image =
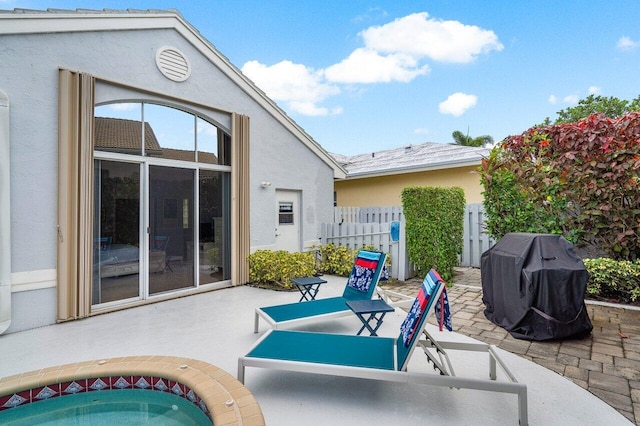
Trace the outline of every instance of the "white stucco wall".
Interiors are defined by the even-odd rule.
[[[303,241],[318,240],[319,224],[330,221],[333,201],[333,170],[237,85],[229,79],[183,37],[174,30],[156,30],[0,35],[0,88],[12,99],[11,117],[11,201],[12,273],[22,277],[34,271],[56,271],[57,182],[57,136],[58,68],[64,68],[89,73],[96,77],[205,105],[211,108],[250,116],[251,148],[251,246],[264,247],[274,244],[275,188],[302,190]],[[22,286],[28,292],[42,292],[32,297],[14,292],[14,311],[20,312],[15,318],[30,317],[29,312],[46,312],[46,319],[38,317],[37,324],[13,323],[9,332],[55,322],[55,293],[50,290],[52,284],[49,280],[41,289]],[[156,51],[163,46],[172,46],[182,51],[191,63],[192,72],[188,81],[177,83],[165,78],[155,66]],[[272,182],[272,186],[266,190],[259,186],[262,181]]]

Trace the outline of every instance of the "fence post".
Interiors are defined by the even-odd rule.
[[[403,217],[400,221],[400,235],[398,245],[398,255],[397,259],[398,267],[398,274],[397,276],[399,280],[404,281],[408,278],[410,268],[407,249],[406,240],[406,224]]]

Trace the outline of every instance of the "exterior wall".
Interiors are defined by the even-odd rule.
[[[96,77],[204,105],[214,109],[248,115],[250,119],[251,246],[267,246],[275,241],[274,228],[275,187],[303,190],[303,240],[318,239],[321,223],[330,221],[332,216],[332,200],[333,170],[221,71],[188,40],[174,30],[160,29],[154,30],[88,32],[17,35],[0,35],[0,87],[9,97],[11,104],[10,110],[12,277],[33,274],[55,275],[57,227],[57,168],[58,68],[64,68],[89,73]],[[38,320],[36,324],[18,321],[11,325],[9,332],[55,323],[55,281],[46,281],[40,285],[14,286],[12,298],[14,317],[36,317],[35,312],[48,312],[50,317]],[[163,46],[171,46],[181,50],[191,63],[192,72],[188,81],[177,83],[166,79],[155,66],[156,51]],[[262,181],[273,182],[267,191],[259,186]],[[24,294],[15,294],[27,288]]]
[[[445,169],[430,171],[409,173],[368,178],[339,180],[334,182],[334,190],[337,195],[337,206],[365,207],[370,206],[401,206],[401,192],[403,188],[413,186],[442,186],[447,187],[458,186],[464,190],[466,203],[481,203],[483,199],[482,194],[483,189],[480,183],[480,176],[476,172],[476,166],[468,166],[468,167]]]

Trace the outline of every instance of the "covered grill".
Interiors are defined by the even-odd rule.
[[[486,318],[507,330],[514,338],[530,340],[541,340],[571,338],[581,338],[589,334],[593,327],[587,313],[584,301],[588,273],[582,261],[577,255],[568,241],[559,235],[516,233],[509,233],[490,249],[483,253],[481,260],[481,275]]]

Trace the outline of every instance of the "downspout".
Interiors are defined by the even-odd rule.
[[[4,333],[9,327],[11,323],[11,248],[10,229],[11,225],[10,216],[10,168],[9,97],[0,89],[0,334]]]

